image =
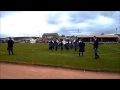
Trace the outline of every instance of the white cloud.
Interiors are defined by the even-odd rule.
[[[120,26],[118,22],[118,17],[117,17],[119,13],[114,12],[107,13],[109,12],[104,12],[104,14],[93,12],[87,12],[67,11],[19,11],[15,12],[14,10],[14,13],[6,13],[8,14],[0,18],[0,33],[12,36],[39,36],[39,32],[40,32],[40,36],[44,33],[51,33],[55,32],[63,33],[70,35],[70,34],[75,35],[76,35],[78,29],[80,29],[80,33],[83,34],[100,33],[104,32],[109,33],[114,33],[115,30],[114,29],[118,28],[118,30],[120,30],[119,26]],[[113,14],[114,13],[116,14]],[[59,30],[61,31],[58,31]]]
[[[98,21],[95,23],[99,24],[104,25],[109,25],[114,23],[114,20],[110,18],[103,16],[99,16],[101,17],[98,17],[96,21]]]
[[[14,13],[14,14],[7,16],[3,18],[1,18],[1,33],[7,33],[5,34],[9,33],[11,35],[15,36],[19,36],[24,33],[24,34],[28,34],[33,36],[34,35],[38,35],[39,31],[40,31],[41,34],[44,33],[54,32],[59,28],[55,25],[50,25],[46,22],[45,18],[46,20],[46,16],[51,12],[36,11],[24,11],[22,12]]]
[[[96,18],[92,20],[93,19],[89,19],[87,22],[90,24],[88,25],[101,25],[105,26],[106,25],[110,25],[114,23],[114,20],[111,18],[106,17],[102,16],[100,16]]]

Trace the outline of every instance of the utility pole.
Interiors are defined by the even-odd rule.
[[[116,29],[116,35],[117,33],[117,27]]]
[[[78,39],[79,35],[79,28],[78,31],[78,36],[77,34],[76,39]]]
[[[39,39],[40,37],[40,31],[38,31],[39,33]]]
[[[78,36],[79,34],[79,28],[78,30]]]

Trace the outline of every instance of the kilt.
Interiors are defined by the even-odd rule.
[[[98,53],[98,48],[94,48],[94,53]]]
[[[13,47],[7,47],[7,50],[9,50],[13,51]]]

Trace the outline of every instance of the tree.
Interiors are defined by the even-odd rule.
[[[71,38],[74,38],[76,36],[72,35]]]
[[[70,38],[70,36],[66,36],[66,38]]]
[[[104,35],[104,33],[101,33],[101,35]]]
[[[61,35],[61,37],[65,37],[65,35]]]

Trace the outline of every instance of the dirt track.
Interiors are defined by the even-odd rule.
[[[47,67],[42,66],[26,65],[19,64],[5,63],[0,63],[0,79],[120,79],[120,74],[113,73],[97,72],[83,71],[77,70],[73,70],[61,68]]]

